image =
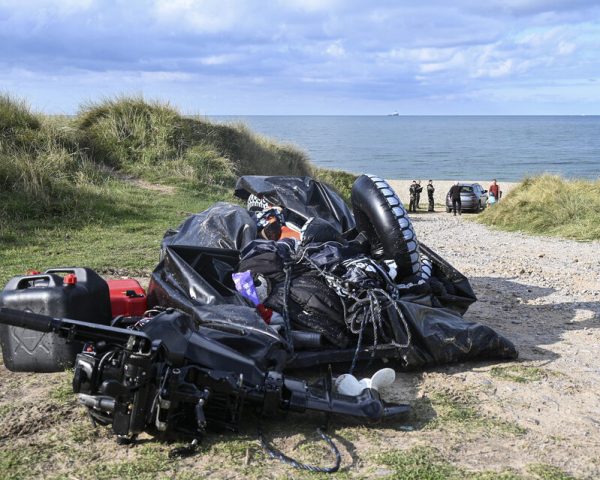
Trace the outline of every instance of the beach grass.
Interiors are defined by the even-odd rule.
[[[83,265],[98,269],[102,273],[118,272],[123,275],[146,275],[156,263],[159,243],[165,230],[178,225],[186,216],[203,210],[216,201],[236,201],[232,193],[238,175],[312,175],[334,185],[348,199],[354,176],[345,173],[316,168],[302,151],[291,145],[281,144],[252,132],[243,124],[216,124],[200,118],[185,117],[168,104],[145,100],[141,97],[118,97],[84,105],[75,117],[48,116],[33,112],[24,101],[2,93],[0,97],[0,260],[0,283],[31,268],[39,269],[60,265]]]
[[[600,240],[600,180],[570,180],[554,175],[545,175],[527,178],[517,186],[497,204],[489,208],[475,219],[481,223],[509,231],[519,231],[539,235],[555,236],[583,241]]]

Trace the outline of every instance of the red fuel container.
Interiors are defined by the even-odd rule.
[[[122,315],[127,317],[132,316],[143,316],[147,308],[147,298],[145,292],[137,280],[132,279],[118,279],[114,280],[106,280],[109,286],[112,315],[114,317]]]

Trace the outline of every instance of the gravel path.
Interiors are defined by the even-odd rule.
[[[586,243],[497,231],[470,221],[475,216],[463,214],[460,218],[444,213],[418,213],[411,216],[419,240],[430,246],[469,278],[479,299],[467,313],[466,318],[490,325],[513,341],[520,352],[520,359],[507,368],[527,368],[535,377],[520,383],[494,375],[508,364],[469,364],[445,367],[418,377],[408,377],[403,381],[413,386],[417,397],[442,389],[474,392],[482,411],[527,430],[526,434],[511,438],[485,432],[466,440],[462,437],[445,449],[448,457],[467,467],[478,469],[502,469],[507,467],[521,470],[534,463],[552,464],[581,478],[600,478],[600,295],[600,242]],[[449,440],[441,433],[440,445]],[[408,386],[400,382],[398,386],[404,388]]]

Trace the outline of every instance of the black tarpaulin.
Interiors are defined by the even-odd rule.
[[[163,258],[152,273],[148,290],[148,306],[156,305],[176,308],[191,314],[192,309],[199,305],[227,304],[238,305],[248,305],[247,301],[236,290],[230,275],[236,271],[239,260],[239,253],[235,250],[218,249],[199,247],[171,245],[166,247],[163,253]]]
[[[318,218],[329,223],[342,233],[354,228],[355,224],[352,213],[341,197],[330,186],[309,177],[273,176],[243,176],[238,179],[235,188],[235,195],[244,200],[253,194],[266,200],[271,204],[283,207],[286,220],[291,221],[301,226],[311,217]]]
[[[193,311],[193,317],[200,326],[200,332],[210,338],[219,342],[240,353],[251,357],[263,371],[274,370],[281,371],[286,365],[289,358],[289,351],[276,330],[267,325],[253,307],[234,305],[207,305],[195,307]]]
[[[293,328],[318,332],[329,341],[330,347],[319,352],[296,352],[290,364],[294,366],[309,366],[314,362],[351,361],[354,356],[358,335],[349,332],[345,324],[359,325],[371,303],[361,304],[342,294],[338,295],[324,279],[331,275],[339,277],[341,286],[366,300],[368,291],[386,288],[378,271],[363,270],[360,264],[366,257],[359,248],[360,244],[330,242],[291,249],[288,242],[256,241],[249,244],[243,252],[240,269],[258,272],[270,279],[273,287],[264,304],[282,313],[285,277],[281,272],[284,264],[291,265],[288,301],[288,310]],[[466,277],[425,246],[425,252],[432,259],[433,274],[430,281],[422,282],[400,292],[398,303],[400,313],[382,294],[376,297],[381,303],[377,306],[381,327],[376,335],[370,327],[365,328],[360,357],[367,358],[383,356],[397,358],[401,367],[412,368],[461,361],[473,358],[513,358],[518,354],[512,343],[485,325],[465,321],[461,315],[476,298]],[[378,337],[377,343],[375,355],[372,347]],[[311,270],[308,265],[317,267]]]
[[[163,236],[162,249],[169,245],[204,247],[240,250],[248,243],[256,238],[257,232],[256,222],[246,209],[238,205],[225,202],[218,202],[203,212],[190,216],[176,229],[170,230]]]

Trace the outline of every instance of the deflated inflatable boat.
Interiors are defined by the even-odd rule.
[[[332,188],[308,177],[240,177],[234,194],[249,203],[249,209],[229,203],[218,203],[202,213],[190,217],[178,228],[167,233],[162,244],[162,260],[152,274],[148,295],[150,304],[176,308],[202,319],[210,311],[210,320],[231,324],[230,314],[218,305],[237,305],[247,322],[254,318],[265,334],[278,333],[286,355],[272,359],[279,369],[334,363],[347,364],[351,372],[357,361],[383,357],[396,360],[396,368],[413,368],[477,358],[515,358],[516,351],[512,343],[486,326],[465,321],[462,316],[476,298],[467,278],[418,240],[406,211],[391,187],[379,177],[361,175],[352,188],[352,211]],[[278,211],[276,222],[289,225],[299,233],[298,237],[268,240],[261,236],[256,216],[272,210]],[[232,274],[246,272],[259,297],[253,301],[233,284]],[[261,321],[259,312],[273,312],[269,323]]]
[[[130,441],[143,431],[166,438],[191,438],[196,442],[208,427],[236,429],[245,403],[262,416],[284,410],[349,415],[369,422],[395,418],[408,412],[408,406],[385,403],[377,389],[394,381],[394,372],[388,368],[361,382],[352,375],[359,362],[385,358],[395,370],[481,358],[516,358],[514,345],[487,326],[465,321],[462,316],[476,299],[467,278],[418,240],[402,202],[383,179],[362,174],[352,188],[352,211],[332,188],[308,177],[240,177],[234,192],[248,207],[223,202],[191,217],[165,235],[161,248],[161,260],[152,274],[147,296],[133,281],[105,286],[102,279],[87,269],[61,269],[11,280],[0,298],[0,338],[6,365],[13,370],[52,371],[74,363],[73,389],[96,423],[110,426],[121,441]],[[330,375],[311,385],[283,374],[290,369],[324,364],[333,365],[345,374],[334,380]],[[269,454],[301,468],[332,473],[340,466],[339,452],[334,467],[321,468],[302,465],[267,447]],[[111,319],[109,305],[119,305],[119,315]],[[81,349],[74,360],[73,341]],[[72,272],[63,278],[55,274],[65,270]],[[24,328],[40,333],[24,336]],[[28,350],[25,344],[33,339],[35,345]],[[335,450],[332,442],[322,433],[324,440]]]

